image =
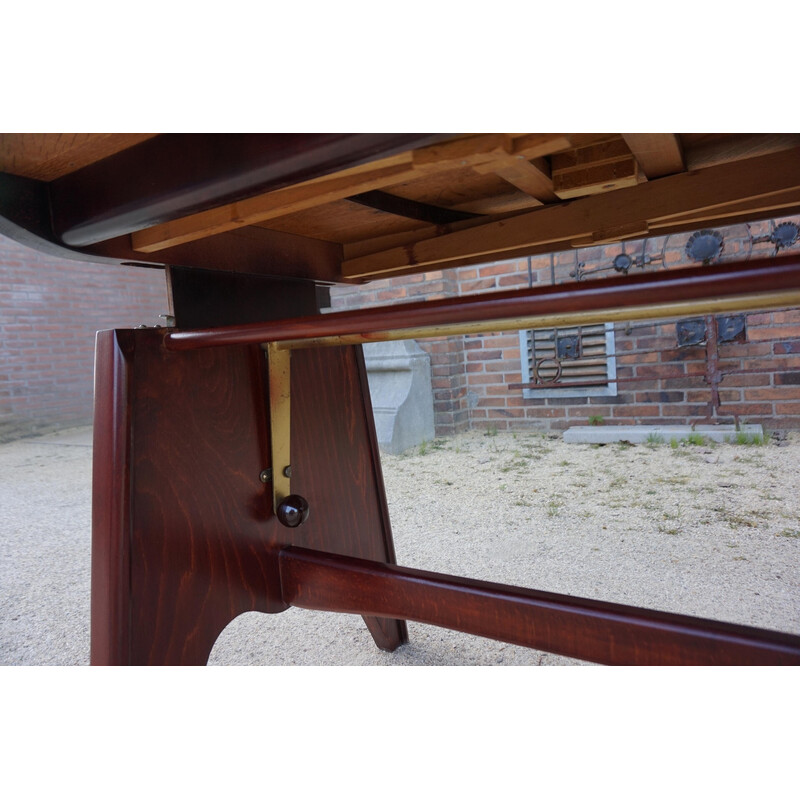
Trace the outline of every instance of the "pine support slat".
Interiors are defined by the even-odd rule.
[[[136,232],[132,236],[133,247],[137,252],[150,253],[250,225],[263,223],[353,196],[383,189],[433,174],[444,173],[470,165],[478,165],[500,159],[522,159],[538,157],[542,153],[553,152],[569,143],[560,135],[541,135],[515,140],[510,134],[488,134],[461,138],[438,145],[432,145],[322,177],[214,208]]]
[[[668,133],[627,133],[622,135],[625,142],[633,154],[646,177],[652,179],[680,172],[685,169],[683,154],[679,140],[676,134]]]
[[[575,241],[598,241],[598,232],[619,231],[617,239],[635,235],[642,230],[668,228],[672,220],[685,220],[694,212],[706,212],[735,204],[749,205],[757,215],[770,206],[762,200],[769,195],[779,196],[786,203],[786,193],[793,192],[796,201],[800,203],[800,148],[710,168],[700,172],[681,173],[615,191],[613,203],[603,194],[584,197],[565,204],[536,209],[508,219],[492,221],[460,231],[379,252],[344,259],[341,273],[347,278],[385,277],[402,272],[431,270],[445,265],[460,264],[471,258],[500,258],[545,246],[554,249]]]

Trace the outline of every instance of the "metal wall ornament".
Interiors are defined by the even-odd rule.
[[[702,229],[688,233],[674,234],[664,237],[646,238],[638,242],[621,242],[619,251],[606,262],[597,266],[589,266],[580,259],[580,250],[575,250],[575,265],[568,276],[578,282],[609,273],[627,275],[634,271],[649,268],[666,268],[668,252],[678,251],[683,259],[693,264],[706,265],[734,260],[749,260],[754,250],[764,252],[760,245],[768,245],[772,255],[777,255],[784,249],[800,246],[800,225],[792,220],[777,221],[769,220],[770,231],[762,235],[753,236],[752,223],[731,226],[721,229]]]
[[[707,265],[717,261],[721,255],[724,249],[724,237],[719,231],[706,229],[695,232],[691,235],[685,247],[685,252],[686,256],[690,261]]]
[[[575,254],[575,268],[568,274],[577,281],[581,281],[596,274],[600,275],[605,273],[612,272],[627,276],[632,270],[643,269],[652,265],[660,265],[664,263],[664,252],[648,252],[648,245],[649,239],[645,238],[640,243],[639,253],[635,254],[628,252],[632,243],[621,242],[621,251],[612,257],[610,261],[600,266],[592,267],[587,269],[585,262],[579,261],[577,250]]]
[[[723,263],[749,260],[753,249],[753,236],[749,224],[743,223],[719,228],[702,228],[692,231],[670,234],[663,239],[662,251],[666,262],[667,254],[671,254],[670,258],[679,260],[673,262],[677,267],[682,263],[687,265],[706,266]]]
[[[773,254],[778,255],[781,250],[797,246],[800,239],[800,227],[795,221],[784,221],[776,224],[775,220],[770,220],[770,232],[761,236],[752,237],[752,245],[767,244],[774,248]]]

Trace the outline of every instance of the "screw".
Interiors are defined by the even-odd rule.
[[[290,465],[285,467],[283,471],[283,475],[287,478],[291,478],[292,476],[292,469]]]
[[[271,468],[267,468],[262,470],[259,477],[262,483],[267,483],[271,481],[272,477],[272,472]]]

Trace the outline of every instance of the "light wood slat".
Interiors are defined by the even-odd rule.
[[[368,172],[342,173],[288,187],[255,197],[202,212],[132,234],[133,249],[139,252],[150,253],[264,221],[340,200],[359,193],[380,189],[397,182],[412,179],[416,173],[411,164],[397,164]]]
[[[139,252],[150,253],[245,226],[268,221],[369,191],[378,190],[433,174],[453,171],[489,160],[516,155],[526,156],[562,146],[565,140],[563,136],[540,135],[534,138],[515,140],[508,134],[490,134],[463,138],[405,153],[394,158],[372,163],[189,216],[132,234],[133,248]]]
[[[624,133],[623,138],[628,147],[635,157],[645,176],[649,179],[653,179],[685,170],[683,155],[680,142],[676,134],[668,133]]]
[[[524,134],[518,136],[514,134],[513,154],[522,155],[529,159],[539,158],[552,155],[575,146],[575,134]]]
[[[797,206],[800,199],[796,190],[765,195],[759,198],[725,205],[717,208],[692,212],[684,216],[673,217],[668,220],[669,224],[685,222],[691,222],[697,224],[718,220],[722,216],[728,217],[733,221],[742,216],[747,217],[755,213],[774,212],[778,213]],[[652,227],[655,231],[661,226],[656,222]]]
[[[521,156],[511,158],[472,167],[475,171],[484,174],[491,172],[502,178],[534,199],[540,205],[549,202],[557,201],[558,197],[553,190],[553,182],[550,175],[550,169],[542,157],[534,163]]]
[[[771,194],[795,191],[800,202],[800,148],[790,151],[663,178],[616,191],[613,204],[603,195],[590,196],[567,204],[539,209],[500,221],[494,221],[435,238],[355,258],[346,258],[342,265],[343,275],[348,278],[387,275],[411,269],[420,271],[469,257],[491,258],[540,245],[554,246],[592,236],[596,231],[608,230],[636,223],[652,228],[656,222],[669,227],[670,218],[680,218],[692,213],[722,208],[733,203],[752,203],[753,208],[759,208],[759,199]]]
[[[530,134],[514,135],[505,133],[476,135],[422,148],[413,153],[413,161],[418,166],[441,164],[468,166],[484,163],[498,158],[502,159],[511,156],[519,156],[529,159],[550,155],[571,146],[569,137],[563,134]]]
[[[534,197],[516,190],[516,187],[509,186],[510,193],[502,195],[480,198],[450,206],[455,210],[465,211],[485,215],[497,215],[518,212],[538,207],[542,204]],[[370,246],[366,246],[365,251],[375,250]]]
[[[489,158],[512,154],[514,142],[510,134],[483,134],[458,139],[429,146],[413,152],[413,161],[416,166],[421,167],[440,164],[467,166],[477,163],[481,163]]]

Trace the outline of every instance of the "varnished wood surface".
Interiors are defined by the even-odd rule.
[[[273,513],[270,487],[260,480],[261,471],[270,466],[264,355],[256,346],[173,354],[163,350],[159,330],[104,332],[98,352],[98,446],[95,463],[92,663],[171,664],[204,664],[220,631],[237,615],[246,611],[278,612],[284,610],[277,566],[277,549],[288,544],[299,544],[382,561],[394,558],[377,451],[373,437],[360,350],[350,348],[302,353],[293,362],[292,488],[312,503],[308,523],[293,530],[279,524]],[[369,619],[367,623],[379,647],[392,650],[407,639],[404,624],[400,621]],[[127,344],[127,358],[112,347],[118,337]]]
[[[93,435],[92,581],[91,608],[91,662],[96,665],[127,664],[130,658],[130,596],[126,589],[130,572],[130,517],[131,407],[130,403],[133,336],[131,331],[104,331],[97,334],[95,362],[95,409]]]
[[[137,332],[134,373],[131,556],[131,662],[146,664],[204,664],[217,636],[232,618],[245,611],[277,612],[286,608],[280,598],[279,580],[271,552],[275,545],[271,499],[258,475],[269,465],[261,355],[250,348],[227,348],[207,357],[180,359],[165,357],[157,338],[148,331]]]
[[[776,632],[582,598],[533,590],[340,556],[291,546],[280,553],[280,569],[284,600],[293,607],[349,613],[371,613],[388,617],[396,616],[584,660],[611,665],[647,666],[682,665],[724,666],[741,665],[800,665],[800,637]]]

